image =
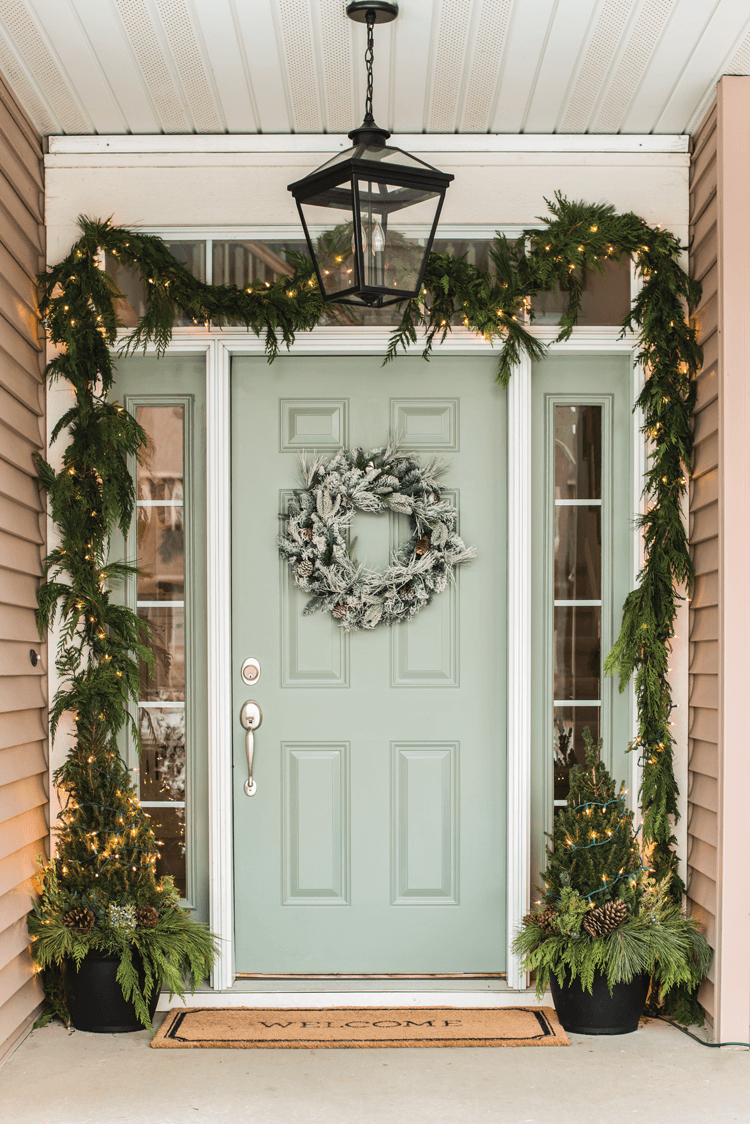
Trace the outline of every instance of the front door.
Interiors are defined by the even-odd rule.
[[[506,394],[496,383],[493,358],[403,358],[383,368],[380,357],[340,356],[329,358],[234,359],[232,370],[233,614],[233,673],[236,965],[237,973],[497,973],[505,968],[506,646]],[[408,623],[347,634],[329,614],[302,615],[306,600],[279,559],[276,537],[289,495],[300,484],[298,455],[385,445],[391,433],[402,436],[402,447],[426,459],[439,456],[449,464],[443,487],[459,508],[459,532],[479,556],[460,570],[459,580]],[[357,514],[352,529],[358,560],[378,568],[387,565],[391,548],[410,533],[404,517]],[[250,698],[262,708],[262,726],[254,733],[256,794],[248,798],[245,732],[239,722],[240,708]],[[247,687],[240,668],[250,656],[260,663],[260,679]]]

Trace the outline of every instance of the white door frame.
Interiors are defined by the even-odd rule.
[[[209,925],[219,939],[219,950],[210,984],[216,992],[229,992],[234,986],[234,914],[232,756],[233,734],[231,642],[231,360],[234,355],[264,355],[263,342],[242,330],[176,329],[169,351],[206,354],[207,478],[207,557]],[[522,993],[528,981],[510,947],[515,932],[529,906],[530,870],[530,714],[531,592],[529,578],[531,546],[529,511],[531,489],[531,362],[523,357],[508,387],[508,634],[507,987]],[[318,328],[297,338],[294,355],[362,354],[383,356],[390,330]],[[640,387],[641,371],[635,364],[635,343],[632,336],[621,340],[614,329],[578,328],[569,341],[554,344],[555,329],[535,329],[533,335],[551,344],[554,352],[630,353],[633,363],[633,401]],[[438,348],[441,355],[491,355],[491,346],[483,339],[458,329]],[[638,411],[633,414],[632,445],[633,451],[632,510],[640,511],[645,456]],[[640,567],[640,536],[634,535],[633,581]],[[637,793],[636,760],[630,790]]]

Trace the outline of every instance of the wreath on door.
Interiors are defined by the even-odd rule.
[[[305,487],[295,492],[282,516],[287,522],[286,531],[278,539],[281,558],[288,562],[294,582],[311,597],[303,612],[329,611],[346,631],[363,629],[410,620],[454,579],[456,568],[476,556],[475,547],[467,547],[457,532],[458,511],[440,492],[439,481],[448,467],[434,458],[422,465],[416,457],[393,444],[367,452],[360,448],[342,450],[331,457],[319,456],[308,463],[303,455],[299,462]],[[356,540],[349,542],[349,531],[356,511],[374,514],[392,513],[409,518],[412,536],[392,552],[390,565],[383,572],[361,565],[352,554]]]

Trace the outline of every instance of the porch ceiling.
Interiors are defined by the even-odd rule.
[[[750,74],[750,8],[746,0],[402,0],[396,23],[376,29],[375,104],[377,120],[397,133],[693,133],[722,74]],[[344,18],[346,0],[0,0],[0,69],[42,134],[256,133],[342,133],[358,122],[362,114],[364,29]]]

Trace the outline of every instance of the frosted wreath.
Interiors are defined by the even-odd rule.
[[[278,538],[281,557],[288,562],[295,583],[311,597],[303,612],[329,611],[345,630],[372,629],[381,624],[393,624],[411,619],[454,579],[456,567],[476,556],[475,548],[467,547],[456,532],[457,512],[450,502],[441,498],[438,482],[448,466],[434,459],[424,464],[393,444],[367,452],[359,448],[343,450],[330,457],[320,456],[308,463],[303,456],[299,460],[305,487],[295,493],[282,517],[287,520],[287,531]],[[377,514],[391,512],[409,517],[412,537],[392,553],[390,566],[383,572],[364,567],[353,558],[347,536],[356,511]]]

